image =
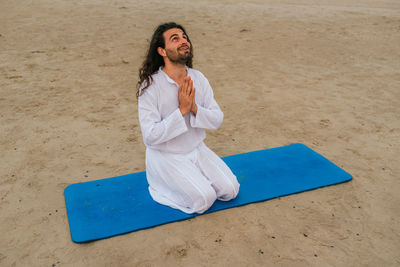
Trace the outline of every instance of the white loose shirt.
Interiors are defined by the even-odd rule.
[[[201,72],[187,67],[187,72],[193,81],[193,86],[195,89],[195,101],[198,107],[196,116],[190,112],[183,116],[179,109],[178,93],[179,89],[179,85],[166,74],[160,67],[158,71],[152,75],[153,80],[151,84],[143,93],[139,98],[138,113],[144,144],[149,148],[171,153],[188,153],[194,150],[206,138],[205,129],[217,129],[223,121],[223,113],[220,109],[214,98],[212,89],[208,81]]]

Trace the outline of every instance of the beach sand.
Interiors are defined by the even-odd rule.
[[[239,1],[30,1],[2,0],[0,8],[0,266],[340,266],[400,266],[400,2],[396,0],[334,1],[325,0]],[[166,21],[175,21],[184,25],[194,45],[194,67],[204,73],[209,80],[225,117],[220,130],[207,132],[206,144],[220,156],[224,156],[302,142],[353,175],[351,182],[214,213],[187,220],[85,244],[76,244],[71,241],[63,191],[69,184],[116,176],[145,170],[145,151],[138,122],[136,92],[138,72],[155,26]]]

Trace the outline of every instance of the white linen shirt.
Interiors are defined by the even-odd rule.
[[[212,89],[208,81],[201,72],[187,67],[187,72],[193,81],[193,86],[195,89],[195,100],[198,109],[196,115],[189,111],[184,117],[179,109],[178,93],[179,89],[179,85],[166,74],[160,67],[158,71],[151,76],[153,80],[150,85],[139,98],[138,110],[140,123],[144,144],[149,148],[171,153],[188,153],[194,150],[206,138],[205,129],[217,129],[223,121],[223,113],[220,109],[214,98]]]

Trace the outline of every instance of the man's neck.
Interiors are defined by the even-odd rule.
[[[183,79],[183,78],[187,76],[187,74],[186,65],[180,64],[174,64],[170,62],[165,62],[165,66],[162,69],[169,77],[179,84]]]

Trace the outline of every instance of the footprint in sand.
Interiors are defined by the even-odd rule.
[[[329,119],[322,119],[322,121],[321,119],[319,123],[320,127],[321,128],[325,128],[329,127],[331,123]]]
[[[186,244],[182,245],[174,246],[167,250],[166,254],[174,256],[176,258],[182,258],[186,256],[189,248],[187,245],[188,244]]]

